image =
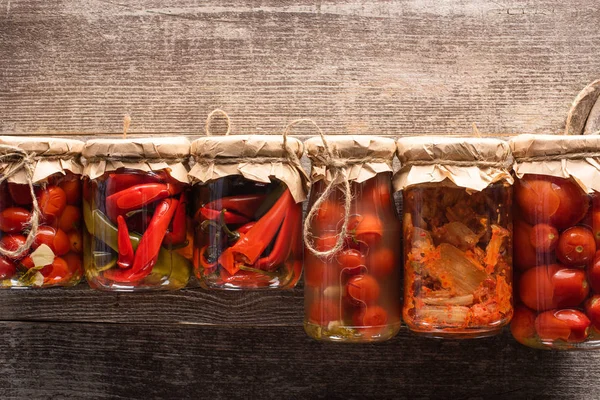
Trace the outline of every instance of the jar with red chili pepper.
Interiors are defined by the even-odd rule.
[[[396,335],[401,326],[400,309],[401,277],[400,268],[400,223],[392,193],[392,162],[396,146],[392,139],[367,136],[323,136],[309,139],[305,143],[308,155],[312,162],[311,179],[313,183],[310,195],[305,231],[305,271],[304,275],[305,309],[304,327],[307,334],[313,338],[326,341],[355,342],[384,341]]]
[[[0,287],[37,287],[70,286],[78,284],[83,276],[82,259],[81,165],[80,159],[83,142],[76,140],[34,137],[0,137]]]
[[[84,266],[88,282],[92,288],[104,290],[126,291],[160,289],[167,290],[179,289],[187,285],[191,271],[192,232],[187,215],[187,207],[189,203],[189,187],[186,167],[189,157],[190,142],[182,137],[160,137],[139,139],[97,139],[88,141],[83,150],[85,161],[83,192],[83,218],[85,223],[84,246]]]
[[[432,137],[401,138],[397,143],[401,167],[394,179],[395,189],[403,191],[404,293],[403,319],[412,332],[425,336],[443,338],[473,338],[495,335],[509,322],[513,314],[512,297],[512,259],[511,234],[512,230],[511,207],[513,178],[510,173],[512,158],[508,143],[495,139]]]
[[[511,140],[515,163],[516,180],[514,198],[515,217],[514,236],[514,258],[517,269],[515,291],[517,305],[511,328],[514,338],[521,343],[531,347],[545,349],[585,349],[600,348],[600,245],[600,136],[521,135]]]
[[[307,179],[298,161],[303,152],[303,145],[299,140],[276,135],[207,136],[193,141],[191,152],[197,162],[189,173],[193,183],[194,204],[193,211],[195,237],[193,262],[195,274],[204,288],[227,289],[272,289],[291,288],[299,281],[302,269],[301,233],[302,219],[302,203],[307,193]]]

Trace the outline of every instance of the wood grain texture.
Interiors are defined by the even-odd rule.
[[[493,0],[426,1],[420,0],[354,0],[322,2],[271,0],[206,0],[153,1],[83,0],[0,0],[0,134],[120,133],[123,113],[132,114],[131,133],[200,133],[206,114],[217,106],[231,113],[235,133],[276,132],[293,118],[312,117],[329,133],[369,133],[389,135],[469,132],[474,121],[483,133],[560,133],[572,98],[600,73],[600,58],[596,57],[600,36],[600,4],[594,0],[557,1]]]
[[[463,342],[416,340],[405,332],[389,342],[376,345],[332,345],[309,340],[299,327],[229,329],[225,328],[174,325],[157,329],[151,326],[92,324],[12,323],[0,323],[0,334],[4,345],[0,349],[2,398],[186,398],[271,398],[275,399],[318,398],[396,398],[425,399],[429,398],[478,399],[503,398],[595,398],[600,391],[594,355],[589,353],[558,353],[534,351],[516,344],[506,335],[489,339]]]

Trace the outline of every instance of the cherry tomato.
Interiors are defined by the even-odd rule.
[[[596,250],[596,246],[594,237],[592,233],[588,228],[578,226],[576,227],[572,227],[562,232],[558,241],[557,250],[557,258],[563,263],[570,266],[581,266],[586,264],[593,260]]]
[[[556,248],[559,238],[559,234],[557,229],[550,225],[542,223],[543,224],[537,224],[532,227],[530,235],[530,241],[532,246],[539,252],[548,252],[552,251]]]
[[[531,244],[532,226],[521,220],[517,219],[514,221],[513,244],[513,251],[514,255],[513,259],[516,266],[521,270],[525,270],[536,265],[537,254],[535,247]]]
[[[82,250],[83,243],[82,242],[82,236],[80,232],[78,231],[73,231],[68,234],[68,236],[70,244],[70,251],[75,252],[73,253],[81,254]]]
[[[314,247],[319,251],[324,252],[329,251],[334,248],[337,242],[338,238],[337,236],[324,236],[322,237],[316,237],[314,240]]]
[[[585,192],[573,181],[566,179],[537,175],[526,175],[515,183],[515,198],[526,221],[532,224],[539,223],[549,223],[559,229],[564,229],[577,223],[585,216],[589,207],[589,200]]]
[[[383,224],[380,218],[373,214],[366,214],[360,218],[358,223],[353,231],[354,231],[354,239],[360,242],[364,242],[371,247],[377,244],[381,240],[383,233]]]
[[[362,326],[378,327],[387,323],[388,319],[388,313],[383,307],[377,306],[368,306],[362,314]]]
[[[68,282],[72,279],[73,275],[73,271],[69,267],[66,261],[62,258],[56,257],[53,262],[51,266],[51,271],[48,275],[44,275],[44,285],[53,285],[64,284]]]
[[[551,265],[532,268],[523,273],[519,282],[519,295],[522,302],[530,308],[539,311],[555,308],[559,308],[574,307],[583,302],[589,293],[589,286],[587,282],[585,274],[582,270],[565,268],[559,265]]]
[[[393,203],[392,200],[392,195],[390,188],[389,181],[379,179],[381,178],[377,176],[362,183],[363,187],[361,199],[363,204],[370,205],[376,210],[385,210],[391,207]]]
[[[56,229],[52,227],[43,225],[39,227],[36,237],[32,246],[33,249],[37,249],[41,244],[45,244],[51,248],[51,249],[56,255],[61,256],[68,253],[71,247],[71,243],[66,233],[60,229]]]
[[[594,262],[587,267],[587,275],[591,288],[596,292],[600,292],[600,250],[598,250],[594,258]]]
[[[596,210],[596,200],[594,203],[594,209],[595,209],[592,214],[591,223],[591,225],[597,248],[600,248],[600,210]]]
[[[4,257],[0,257],[0,280],[9,279],[13,277],[16,273],[17,271],[16,267],[14,263],[8,259]]]
[[[351,301],[356,304],[364,304],[371,305],[378,300],[380,293],[380,286],[376,279],[370,275],[363,274],[361,275],[356,275],[349,279],[346,285],[346,292]]]
[[[22,235],[18,234],[10,234],[2,236],[0,240],[0,245],[5,249],[12,251],[16,251],[20,247],[24,245],[26,241],[26,237]],[[25,251],[22,255],[16,258],[11,258],[17,260],[23,258],[29,253]]]
[[[54,186],[50,186],[42,191],[38,199],[39,206],[43,217],[48,221],[53,221],[61,215],[66,205],[66,194],[60,187]]]
[[[25,209],[16,207],[12,207],[4,210],[0,213],[0,228],[3,232],[14,233],[22,232],[27,226],[30,222],[31,217],[31,213]]]
[[[68,233],[79,228],[81,220],[81,209],[72,205],[67,205],[64,209],[60,216],[58,220],[58,227],[65,232]]]
[[[305,285],[313,287],[322,288],[330,285],[336,283],[339,279],[337,268],[330,266],[316,257],[306,258],[306,264],[304,270],[304,277]]]
[[[571,309],[565,309],[561,310],[553,310],[544,312],[538,315],[535,322],[536,330],[540,338],[544,341],[553,341],[560,340],[571,343],[577,343],[585,341],[589,334],[590,321],[585,314],[577,310]]]
[[[596,330],[600,330],[600,295],[595,295],[587,300],[585,304],[585,312],[588,317],[591,321],[591,325],[592,324]]]
[[[513,336],[519,343],[526,345],[530,345],[531,341],[536,337],[535,321],[536,317],[535,313],[526,307],[522,306],[517,306],[514,311],[513,317],[511,322],[510,329]]]
[[[331,299],[321,299],[321,300],[313,302],[309,307],[307,318],[309,322],[323,326],[327,326],[331,322],[336,321],[340,319],[340,310],[339,303]]]
[[[320,235],[327,232],[335,232],[339,223],[343,219],[344,213],[344,207],[339,203],[330,199],[323,202],[316,213],[312,222],[315,229],[315,234]]]
[[[355,274],[359,273],[365,269],[365,256],[359,251],[355,249],[346,249],[339,252],[337,256],[337,261],[343,271],[350,274]]]
[[[385,247],[381,247],[369,253],[368,263],[367,267],[370,274],[379,279],[387,277],[392,274],[397,264],[397,259],[396,255],[392,249]]]
[[[8,189],[11,197],[15,204],[20,205],[29,205],[33,202],[29,185],[27,184],[20,184],[8,182]]]
[[[67,179],[62,181],[59,186],[65,193],[66,199],[67,204],[72,205],[79,205],[81,201],[82,190],[81,187],[81,182],[78,178],[74,177],[73,179]]]
[[[81,276],[83,273],[83,268],[81,255],[77,254],[73,252],[69,252],[65,256],[61,257],[64,259],[68,266],[70,271],[75,275],[77,275]]]

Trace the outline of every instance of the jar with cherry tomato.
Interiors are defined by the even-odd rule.
[[[193,141],[191,151],[196,163],[190,172],[190,177],[193,183],[194,271],[202,287],[212,289],[244,290],[249,289],[284,289],[294,287],[300,278],[302,270],[302,202],[306,197],[308,187],[306,175],[297,161],[302,156],[304,149],[300,141],[293,138],[286,138],[285,146],[283,137],[275,135],[208,136]]]
[[[188,220],[189,186],[187,172],[190,144],[184,137],[161,137],[142,139],[97,139],[88,141],[83,150],[85,161],[83,188],[83,218],[85,225],[83,249],[86,278],[91,288],[110,291],[164,290],[176,290],[186,286],[191,273],[192,239],[191,225]]]
[[[401,284],[400,257],[400,223],[392,193],[392,160],[396,149],[393,139],[373,137],[327,136],[311,138],[305,143],[308,155],[312,162],[311,176],[313,183],[309,200],[305,234],[305,266],[304,279],[305,309],[304,328],[309,336],[318,340],[348,342],[371,342],[387,340],[396,335],[401,325],[400,310]]]
[[[600,203],[600,173],[597,154],[600,149],[600,139],[594,136],[523,135],[510,140],[515,158],[516,181],[514,195],[515,220],[514,229],[514,257],[517,270],[516,277],[515,296],[517,304],[511,330],[514,338],[524,345],[542,349],[591,349],[600,347]]]
[[[33,137],[0,137],[0,209],[0,287],[26,287],[43,288],[57,286],[72,286],[78,284],[83,276],[82,259],[82,236],[81,167],[80,158],[84,142],[75,140]]]
[[[508,143],[494,139],[431,137],[400,138],[397,143],[401,168],[395,176],[395,188],[402,191],[403,201],[404,271],[404,294],[403,319],[411,331],[422,336],[455,339],[484,337],[498,334],[509,322],[513,314],[512,295],[512,227],[511,208],[513,179],[510,173],[512,158]]]

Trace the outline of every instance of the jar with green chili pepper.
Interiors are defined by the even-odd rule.
[[[0,287],[36,287],[71,286],[79,283],[83,275],[82,261],[81,194],[81,177],[82,167],[80,159],[83,142],[76,140],[34,137],[0,137]]]
[[[304,233],[305,249],[305,270],[304,274],[305,314],[304,327],[308,335],[318,340],[348,342],[366,342],[383,341],[395,336],[401,327],[400,292],[401,288],[400,257],[400,223],[392,194],[392,162],[396,146],[392,139],[364,136],[328,136],[311,138],[305,142],[308,156],[312,162],[311,179],[313,183]]]
[[[191,225],[188,220],[189,188],[186,165],[189,157],[189,141],[182,137],[160,137],[143,139],[99,139],[87,141],[83,150],[85,161],[83,189],[83,216],[86,228],[84,234],[84,264],[87,280],[91,287],[102,290],[125,291],[158,289],[169,290],[179,289],[187,285],[191,272],[192,240]]]
[[[191,152],[197,162],[189,173],[193,183],[194,270],[203,287],[223,289],[291,288],[299,281],[302,269],[302,249],[301,242],[302,208],[301,202],[305,199],[307,190],[307,178],[298,161],[303,152],[303,144],[297,139],[263,135],[237,136],[210,136],[201,138],[193,142]]]

